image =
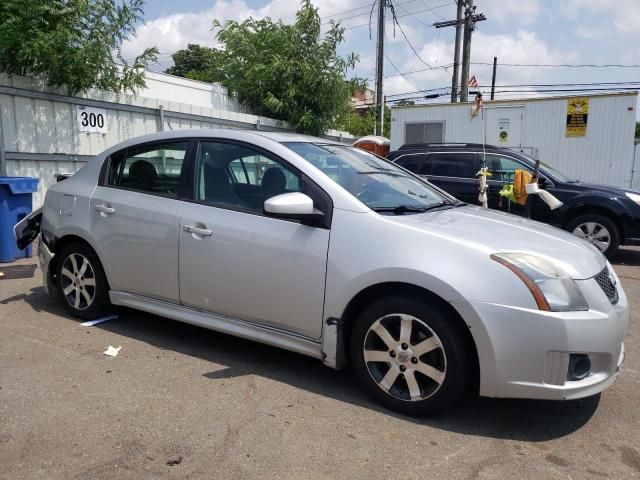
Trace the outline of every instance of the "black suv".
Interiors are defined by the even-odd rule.
[[[541,162],[539,168],[540,186],[563,202],[563,206],[553,211],[536,195],[532,195],[531,218],[546,223],[563,228],[590,241],[609,257],[616,251],[619,245],[640,245],[640,193],[609,186],[583,183],[569,178]],[[389,160],[424,178],[461,200],[471,204],[478,204],[478,179],[476,175],[480,169],[483,150],[482,144],[408,144],[395,151],[391,151],[387,156]],[[484,150],[486,164],[492,176],[488,177],[488,207],[523,216],[525,208],[498,195],[505,184],[513,183],[514,171],[518,169],[533,171],[535,160],[525,154],[502,147],[485,145]]]

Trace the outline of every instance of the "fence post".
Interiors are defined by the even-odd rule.
[[[164,125],[164,108],[162,104],[159,105],[159,106],[160,126],[160,131],[164,131],[165,130]]]
[[[1,111],[0,112],[0,176],[7,176],[6,159],[4,147],[4,135],[3,131]]]

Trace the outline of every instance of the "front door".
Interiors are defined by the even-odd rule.
[[[180,210],[182,202],[178,199],[183,179],[182,168],[189,145],[188,141],[176,142],[157,142],[127,149],[112,155],[108,161],[108,170],[106,176],[95,190],[91,199],[91,234],[105,261],[111,289],[133,293],[172,302],[179,302],[178,273],[178,249]]]
[[[194,202],[184,202],[180,223],[180,280],[181,302],[185,305],[225,316],[279,328],[313,338],[321,336],[329,230],[263,215],[264,199],[287,192],[302,191],[318,202],[318,190],[294,168],[268,153],[245,144],[208,141],[200,144],[196,158]]]

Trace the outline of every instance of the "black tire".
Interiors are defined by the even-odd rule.
[[[70,314],[76,317],[87,320],[96,318],[107,310],[110,305],[108,294],[108,285],[105,274],[98,257],[90,247],[82,243],[71,243],[62,249],[58,257],[56,273],[57,277],[57,292],[63,304]],[[74,260],[77,267],[75,272],[84,274],[75,276],[73,281],[69,274],[74,272]],[[82,267],[84,263],[84,258],[88,263],[83,273]]]
[[[611,258],[617,250],[620,243],[620,231],[616,224],[606,216],[595,213],[592,214],[588,213],[573,218],[566,224],[565,229],[570,232],[582,237],[595,244],[595,243],[588,238],[588,232],[582,228],[583,235],[578,235],[575,231],[579,226],[591,223],[604,227],[609,233],[609,246],[603,251],[599,248],[606,257]]]
[[[356,320],[351,335],[350,348],[351,358],[356,375],[369,394],[379,403],[392,410],[412,416],[426,415],[451,406],[460,399],[471,384],[472,374],[472,348],[467,337],[461,329],[458,323],[439,308],[414,298],[394,295],[390,297],[379,299],[366,308]],[[398,330],[394,333],[394,324],[404,319],[395,314],[402,314],[405,320],[410,320],[412,334],[420,337],[412,336],[406,350],[403,346],[395,347],[406,352],[417,351],[419,344],[426,339],[439,342],[442,347],[425,354],[416,354],[418,358],[400,359],[400,355],[407,356],[401,351],[397,354],[387,350],[388,355],[394,355],[389,361],[389,369],[385,367],[385,360],[369,362],[365,362],[365,349],[369,355],[373,352],[382,356],[388,347],[388,343],[378,343],[383,338],[370,330],[371,326],[378,328],[380,324],[388,325],[388,331],[396,342],[401,341],[402,337]],[[441,374],[444,366],[444,378],[440,383],[422,374],[418,369],[424,365],[435,367]],[[393,367],[401,369],[405,367],[387,390],[381,385]],[[414,399],[401,397],[409,394],[408,374],[417,381],[419,394]],[[370,345],[372,341],[379,346]],[[406,392],[402,392],[403,384]],[[425,324],[430,333],[425,330]]]

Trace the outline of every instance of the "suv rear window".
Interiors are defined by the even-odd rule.
[[[425,167],[424,166],[426,155],[422,153],[415,154],[401,155],[394,163],[416,174],[424,174]]]
[[[478,171],[479,167],[475,153],[467,152],[447,152],[443,153],[434,153],[429,155],[432,165],[430,175],[437,176],[463,178],[475,178]]]

